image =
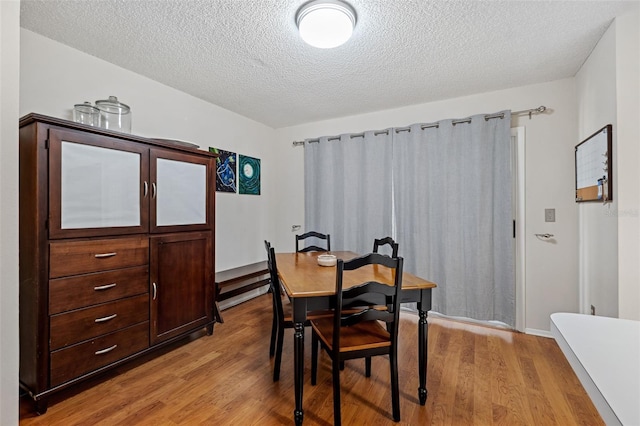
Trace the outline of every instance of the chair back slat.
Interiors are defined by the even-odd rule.
[[[349,299],[356,298],[359,296],[371,293],[380,294],[387,296],[393,296],[395,293],[395,286],[379,283],[374,281],[370,281],[356,286],[351,287],[348,289],[343,290],[343,302]]]
[[[391,237],[386,237],[381,239],[374,239],[373,252],[378,254],[379,248],[386,245],[390,246],[391,252],[391,257],[398,257],[399,244],[394,241]]]
[[[368,282],[342,291],[342,303],[343,309],[347,309],[351,310],[358,307],[377,305],[388,305],[390,301],[390,297],[395,294],[395,287],[374,282]]]
[[[295,235],[296,243],[296,252],[328,251],[332,250],[331,249],[330,238],[330,234],[324,234],[314,231],[310,231],[300,235]],[[314,244],[301,248],[299,246],[299,242],[307,239],[313,239]],[[319,242],[315,242],[318,240],[326,240],[326,247],[321,247]]]
[[[394,319],[394,313],[387,310],[382,310],[371,307],[369,307],[355,313],[350,314],[341,316],[341,327],[351,326],[364,321],[374,321],[372,320],[382,321],[386,323],[391,323]]]
[[[326,249],[315,245],[311,245],[298,250],[298,252],[318,252],[329,251]]]

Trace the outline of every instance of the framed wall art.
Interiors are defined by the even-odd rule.
[[[208,151],[218,154],[216,161],[216,191],[218,192],[237,193],[236,153],[216,148],[210,147]]]
[[[241,194],[260,195],[261,181],[261,174],[260,159],[243,155],[239,155],[238,169],[239,177],[239,193]]]

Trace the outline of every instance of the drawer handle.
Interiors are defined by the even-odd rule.
[[[144,197],[142,198],[146,198],[148,193],[148,182],[146,181],[144,181]]]
[[[111,253],[107,253],[95,254],[94,257],[97,258],[107,258],[112,257],[117,255],[117,253],[115,252],[109,252]]]
[[[114,314],[112,315],[100,318],[95,319],[95,322],[98,323],[104,322],[108,321],[117,317],[117,314]]]
[[[105,354],[112,351],[113,350],[117,347],[117,344],[114,345],[108,348],[101,350],[96,351],[95,354],[96,355],[100,355]]]
[[[97,291],[101,291],[109,289],[114,287],[118,284],[116,283],[112,283],[110,284],[99,286],[94,287],[94,290]]]
[[[157,285],[154,281],[152,284],[153,291],[152,300],[156,300],[157,296]]]

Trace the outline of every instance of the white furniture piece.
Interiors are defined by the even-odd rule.
[[[640,321],[570,313],[553,313],[551,317],[551,331],[561,349],[607,425],[624,425],[629,426],[640,425]]]

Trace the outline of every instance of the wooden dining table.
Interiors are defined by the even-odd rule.
[[[327,252],[308,252],[306,253],[276,253],[276,259],[278,274],[282,284],[292,304],[294,327],[294,361],[295,403],[294,418],[296,425],[302,425],[304,416],[302,404],[303,398],[304,348],[304,324],[307,318],[307,312],[331,308],[335,300],[336,286],[336,267],[318,266],[317,256]],[[418,325],[418,364],[419,384],[418,395],[421,406],[426,403],[427,395],[426,382],[427,360],[427,341],[428,337],[427,314],[431,307],[431,291],[437,284],[405,272],[402,277],[401,303],[416,302],[419,314]],[[392,269],[377,265],[370,265],[354,271],[345,271],[343,277],[343,287],[347,288],[368,281],[376,281],[391,284],[395,283]],[[346,251],[331,251],[339,259],[348,260],[358,257],[357,253]]]

